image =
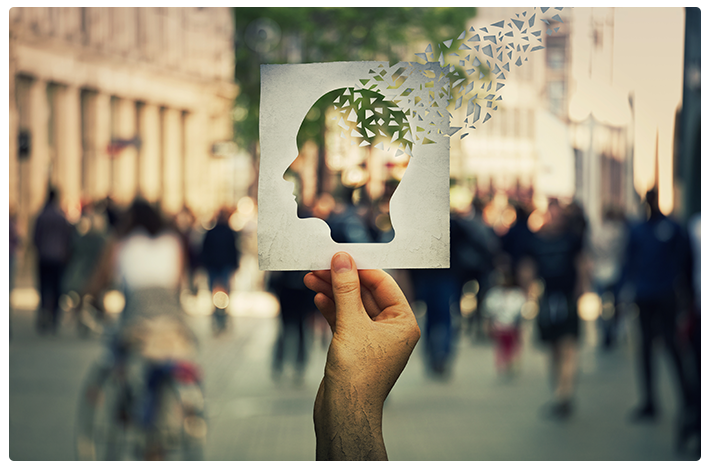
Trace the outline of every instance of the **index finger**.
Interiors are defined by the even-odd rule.
[[[325,282],[331,284],[332,282],[331,270],[315,270],[310,273],[312,273],[319,278]]]

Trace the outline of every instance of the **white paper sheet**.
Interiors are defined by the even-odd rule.
[[[315,101],[328,92],[340,88],[355,87],[358,79],[372,77],[367,73],[386,62],[333,62],[311,64],[261,65],[260,140],[261,147],[258,198],[258,244],[259,266],[261,270],[308,270],[329,269],[332,255],[340,250],[352,254],[359,269],[434,268],[449,268],[449,137],[445,135],[449,128],[448,118],[436,115],[432,118],[442,134],[429,136],[434,144],[414,144],[408,168],[390,203],[391,220],[397,234],[391,242],[366,244],[337,243],[332,240],[329,226],[319,218],[298,219],[292,184],[282,178],[285,171],[298,155],[296,136],[303,119]],[[427,78],[408,78],[407,86],[423,85]],[[406,110],[407,103],[399,103],[401,109]],[[412,128],[417,124],[409,117]]]

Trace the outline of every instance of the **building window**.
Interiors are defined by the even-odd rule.
[[[564,107],[565,85],[563,81],[550,81],[547,86],[547,92],[549,104],[549,111],[557,115],[562,114]]]
[[[566,37],[562,36],[555,36],[553,37],[547,37],[546,42],[546,50],[547,66],[553,70],[562,70],[565,68],[566,58]]]

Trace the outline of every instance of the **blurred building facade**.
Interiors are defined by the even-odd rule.
[[[566,130],[568,115],[570,33],[572,26],[569,17],[572,9],[565,9],[559,12],[564,23],[553,22],[550,26],[559,29],[550,34],[542,34],[544,49],[528,54],[528,60],[510,69],[499,107],[490,120],[460,141],[451,140],[451,176],[455,183],[479,195],[492,194],[499,190],[518,197],[528,197],[534,192],[554,196],[573,197],[574,191],[573,154]],[[477,8],[477,14],[468,24],[477,29],[504,19],[513,18],[527,9],[506,7]],[[559,144],[552,146],[542,144],[550,139]]]
[[[592,224],[598,224],[607,209],[612,208],[634,214],[639,206],[639,197],[633,184],[633,140],[634,120],[633,95],[626,90],[622,91],[615,86],[614,77],[617,72],[614,68],[615,42],[615,8],[574,8],[570,10],[572,22],[570,40],[569,82],[570,96],[568,103],[568,124],[574,151],[576,197],[583,205]]]
[[[544,34],[544,49],[529,55],[529,60],[511,70],[499,109],[492,119],[460,142],[452,142],[451,161],[451,177],[459,184],[479,194],[494,193],[500,190],[517,197],[527,197],[531,194],[580,200],[592,221],[600,219],[603,208],[613,205],[626,210],[637,203],[632,181],[632,117],[630,96],[611,91],[613,71],[613,9],[566,8],[559,13],[564,23],[551,23],[554,34]],[[520,13],[525,9],[508,7],[480,8],[470,25],[477,28]]]
[[[110,196],[118,205],[127,204],[137,195],[160,204],[167,213],[176,213],[185,206],[199,213],[210,213],[233,198],[228,182],[228,158],[214,158],[213,144],[232,140],[231,110],[238,90],[234,82],[233,12],[228,8],[15,8],[10,9],[10,46],[9,67],[10,115],[9,202],[17,213],[21,231],[26,232],[43,203],[48,185],[59,188],[62,206],[70,218],[78,216],[81,204]]]

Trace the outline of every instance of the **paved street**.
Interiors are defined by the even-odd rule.
[[[626,423],[626,413],[636,402],[634,363],[627,343],[607,354],[595,348],[593,333],[586,332],[581,354],[576,414],[564,423],[543,420],[538,409],[550,396],[545,354],[527,337],[519,377],[507,381],[496,376],[491,345],[464,337],[459,341],[453,377],[447,382],[431,380],[424,374],[420,344],[385,405],[384,432],[390,460],[682,460],[690,457],[672,452],[672,433],[676,399],[666,358],[661,362],[659,393],[663,401],[661,418],[657,424],[636,426]],[[233,317],[233,328],[225,335],[213,338],[207,316],[190,318],[201,340],[201,360],[204,370],[209,419],[208,460],[313,460],[315,443],[311,415],[313,400],[323,369],[325,352],[319,341],[312,343],[309,364],[303,384],[297,387],[287,372],[277,384],[270,377],[271,350],[278,330],[278,318]],[[32,327],[32,310],[15,310],[12,317],[12,339],[9,346],[10,456],[12,460],[74,460],[73,429],[80,384],[90,364],[101,354],[102,346],[99,337],[79,338],[71,322],[65,322],[58,336],[37,336]]]

